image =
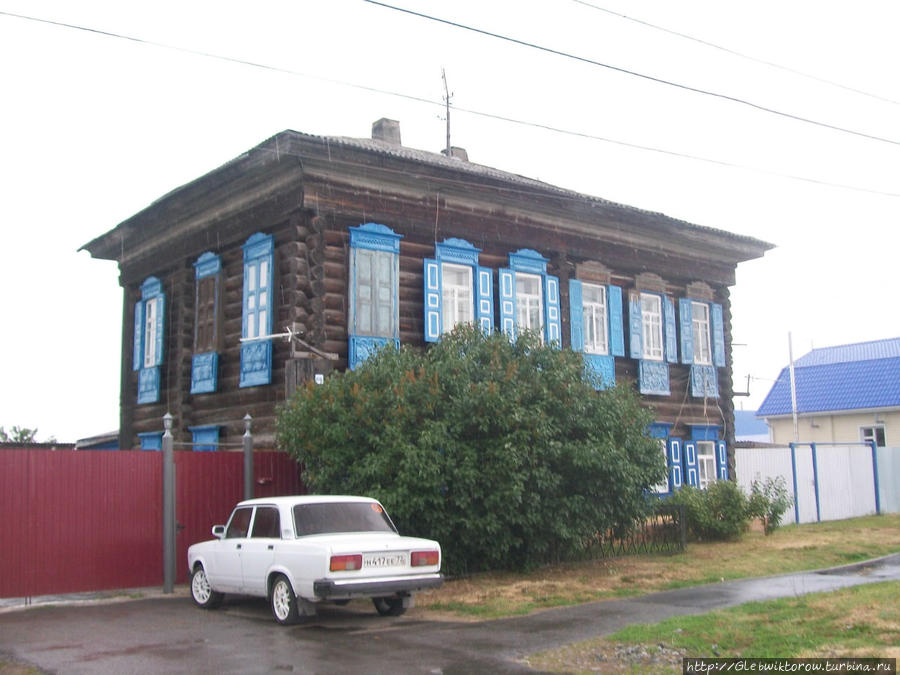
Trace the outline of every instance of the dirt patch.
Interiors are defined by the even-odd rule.
[[[684,650],[668,647],[664,645],[627,645],[609,642],[605,640],[594,640],[587,645],[581,644],[577,648],[557,650],[550,654],[540,655],[525,659],[524,663],[533,668],[561,672],[610,672],[670,673],[682,671],[682,660],[686,654]]]

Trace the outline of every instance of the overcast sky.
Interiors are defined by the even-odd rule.
[[[815,347],[900,336],[898,253],[900,204],[900,39],[900,4],[893,0],[754,2],[643,0],[394,1],[399,6],[586,59],[581,61],[357,0],[127,3],[94,1],[0,0],[0,221],[2,228],[0,376],[0,425],[38,427],[38,437],[68,441],[117,429],[123,300],[115,262],[94,260],[77,249],[174,188],[195,179],[284,129],[324,135],[369,137],[373,120],[386,116],[400,121],[403,144],[436,152],[445,144],[441,72],[444,67],[452,94],[451,143],[467,148],[469,160],[618,202],[771,242],[778,247],[758,260],[740,265],[732,292],[735,388],[743,391],[750,375],[750,398],[736,398],[736,408],[756,409],[788,358],[788,332],[792,331],[795,358]]]

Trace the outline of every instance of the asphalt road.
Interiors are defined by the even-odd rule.
[[[194,608],[185,590],[176,595],[94,604],[61,604],[0,611],[0,654],[47,672],[72,673],[255,673],[285,672],[320,673],[479,673],[532,672],[520,660],[528,654],[613,632],[629,624],[655,622],[675,615],[694,614],[748,602],[830,590],[883,580],[900,580],[900,553],[876,561],[823,571],[737,581],[544,611],[529,616],[475,623],[426,621],[414,610],[402,618],[384,618],[377,615],[369,602],[355,602],[343,607],[326,607],[309,623],[286,628],[274,624],[265,601],[246,598],[229,598],[220,610],[205,611]]]

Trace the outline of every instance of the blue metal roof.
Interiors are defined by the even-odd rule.
[[[815,349],[795,361],[795,366],[810,366],[889,358],[900,357],[900,338],[887,339]]]
[[[798,413],[807,413],[891,407],[900,407],[900,338],[813,350],[795,362],[795,372]],[[792,414],[789,367],[785,367],[757,412],[758,417]]]
[[[764,420],[759,419],[755,411],[734,410],[735,424],[735,436],[739,441],[742,437],[755,436],[768,436],[769,432],[769,427]]]

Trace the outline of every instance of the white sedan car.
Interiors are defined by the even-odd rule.
[[[370,498],[346,496],[291,496],[246,500],[236,506],[227,524],[213,526],[212,532],[216,539],[195,544],[187,549],[193,601],[202,608],[214,608],[220,604],[225,593],[234,593],[268,598],[275,620],[281,624],[293,624],[302,616],[315,615],[317,605],[328,600],[341,604],[355,598],[370,598],[381,615],[399,615],[412,605],[414,592],[442,585],[440,544],[432,540],[400,536],[380,502]]]

